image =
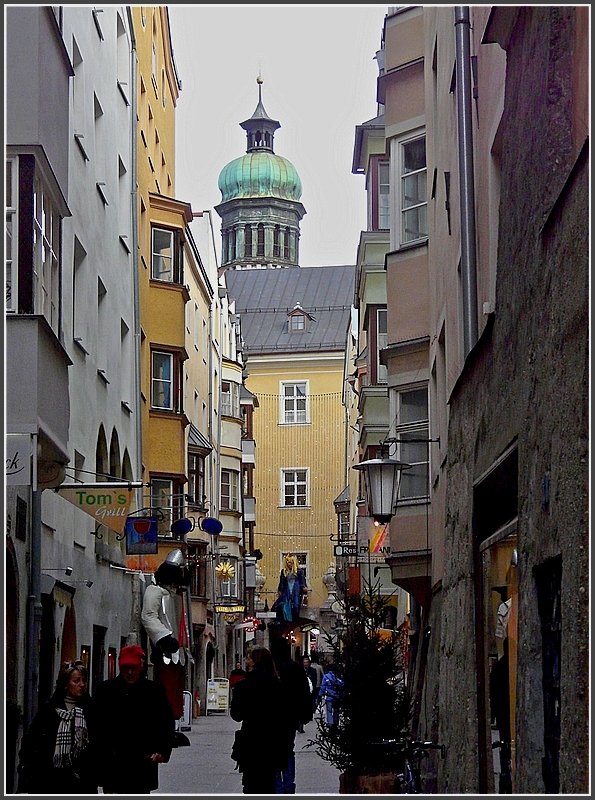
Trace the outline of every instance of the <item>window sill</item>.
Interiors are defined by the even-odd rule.
[[[402,253],[411,250],[428,247],[429,239],[427,236],[425,239],[421,239],[414,242],[401,244],[394,250],[390,251],[385,255],[388,257],[394,254]]]
[[[81,350],[84,355],[89,355],[89,351],[87,350],[83,344],[82,339],[81,337],[74,337],[73,341],[76,347]]]
[[[117,82],[117,86],[120,93],[126,105],[126,106],[130,106],[130,102],[123,84],[122,82],[118,80]]]
[[[405,506],[409,506],[430,505],[430,500],[429,495],[424,497],[408,498],[399,499],[397,504],[397,508],[401,508]]]
[[[78,133],[74,133],[75,141],[82,156],[85,162],[89,161],[89,157],[86,151],[82,141],[85,135]]]
[[[109,205],[107,197],[105,191],[103,187],[105,186],[105,182],[96,182],[96,188],[99,195],[104,205],[105,206]]]

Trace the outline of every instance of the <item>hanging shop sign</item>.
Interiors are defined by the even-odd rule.
[[[241,604],[231,605],[220,604],[215,606],[215,611],[221,613],[245,613],[245,604]]]
[[[158,523],[156,518],[150,517],[133,517],[131,516],[126,519],[125,527],[126,539],[126,555],[154,555],[158,553]]]
[[[7,485],[31,485],[32,449],[32,439],[30,434],[7,434],[5,441],[5,480]]]
[[[56,490],[59,495],[92,517],[96,523],[101,524],[119,533],[124,531],[129,509],[134,490],[127,488],[125,484],[121,487],[107,486],[100,488],[92,488],[60,487]]]
[[[260,623],[256,617],[245,617],[241,622],[235,625],[235,630],[243,630],[247,632],[254,632],[257,630]]]

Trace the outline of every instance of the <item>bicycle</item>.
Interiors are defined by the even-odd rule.
[[[441,759],[445,757],[445,746],[431,741],[420,741],[408,738],[399,739],[384,739],[373,744],[384,750],[383,755],[392,760],[396,758],[399,766],[396,777],[395,793],[410,794],[423,794],[421,776],[421,765],[422,759],[429,757],[430,750],[440,750]]]

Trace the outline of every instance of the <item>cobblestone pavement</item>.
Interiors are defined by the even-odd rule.
[[[151,794],[174,795],[225,795],[242,794],[241,776],[230,756],[235,731],[240,725],[227,714],[213,713],[193,720],[191,730],[185,732],[192,745],[174,749],[169,763],[159,766],[159,789]],[[296,735],[296,794],[309,795],[325,795],[339,794],[339,771],[318,756],[313,747],[304,749],[304,745],[316,734],[316,720],[305,725],[305,733]]]

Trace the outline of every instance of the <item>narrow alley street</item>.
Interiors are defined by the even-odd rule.
[[[241,775],[235,768],[235,763],[230,756],[235,730],[241,725],[226,714],[213,714],[193,719],[191,731],[184,731],[192,746],[175,749],[168,764],[160,765],[159,788],[152,794],[171,795],[191,794],[196,795],[242,794]],[[309,739],[315,738],[316,720],[304,726],[305,733],[296,735],[296,794],[312,795],[339,794],[339,771],[318,756],[313,747],[304,749]],[[263,743],[263,759],[266,759],[266,743]]]

